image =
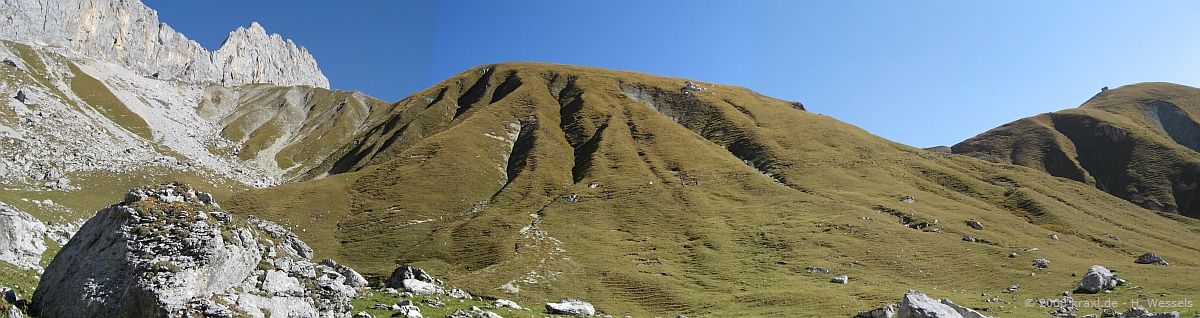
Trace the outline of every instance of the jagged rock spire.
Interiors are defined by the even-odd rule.
[[[267,83],[287,86],[294,85],[305,85],[329,88],[329,82],[307,50],[278,35],[269,35],[258,23],[233,31],[224,45],[215,52],[209,52],[199,44],[160,22],[156,12],[138,0],[11,0],[0,2],[0,39],[42,46],[59,48],[66,53],[118,63],[147,76],[197,83],[216,83],[230,85],[253,83]]]

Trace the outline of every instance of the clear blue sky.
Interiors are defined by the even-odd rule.
[[[1077,106],[1105,86],[1113,87],[1142,81],[1167,81],[1200,87],[1200,1],[832,1],[815,2],[787,1],[373,1],[223,0],[203,1],[145,0],[168,24],[211,49],[218,47],[230,29],[259,20],[268,30],[296,40],[314,54],[335,88],[361,91],[388,100],[395,101],[475,65],[506,61],[538,61],[630,70],[748,87],[770,96],[803,102],[811,111],[832,116],[889,139],[914,146],[950,145],[996,126],[1023,117]]]

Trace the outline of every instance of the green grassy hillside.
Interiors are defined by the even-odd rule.
[[[996,162],[1017,164],[1045,171],[1053,175],[1086,183],[1148,209],[1200,217],[1200,190],[1195,182],[1200,178],[1200,131],[1200,89],[1166,83],[1142,83],[1104,91],[1077,108],[1039,115],[1010,123],[970,139],[953,147],[954,152]]]
[[[511,298],[527,303],[575,296],[595,303],[602,311],[616,315],[763,316],[813,317],[846,316],[896,300],[910,288],[1002,316],[1040,316],[1053,309],[1024,306],[1024,299],[1053,297],[1073,288],[1090,264],[1112,267],[1138,288],[1123,288],[1110,295],[1113,299],[1200,297],[1196,279],[1200,223],[1188,218],[1150,212],[1084,184],[1023,167],[991,163],[964,156],[933,153],[890,142],[832,118],[803,111],[799,104],[766,97],[742,88],[701,83],[688,88],[686,80],[562,65],[514,63],[479,67],[460,74],[396,104],[388,114],[371,121],[313,173],[330,177],[240,193],[222,205],[232,211],[269,218],[290,226],[317,250],[318,257],[331,257],[369,274],[386,275],[397,263],[414,263],[476,294]],[[1151,250],[1172,262],[1172,266],[1136,265],[1134,257]],[[849,275],[850,284],[829,284],[832,275]],[[1051,259],[1049,269],[1034,269],[1034,258]],[[831,274],[810,274],[809,267],[829,268]],[[1013,283],[1022,286],[1016,294],[1000,293]],[[984,230],[970,229],[967,219],[983,222]],[[963,242],[963,235],[977,237],[979,242]],[[1004,302],[983,302],[996,296]]]
[[[285,179],[308,176],[312,169],[327,160],[328,156],[342,145],[353,141],[353,137],[368,123],[391,112],[390,104],[355,92],[329,90],[304,86],[284,87],[261,84],[255,84],[232,88],[213,86],[206,89],[197,110],[200,115],[217,123],[222,127],[222,135],[241,146],[236,158],[266,171],[277,171]]]

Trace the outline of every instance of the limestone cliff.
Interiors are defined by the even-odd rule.
[[[233,31],[224,46],[212,53],[160,21],[156,12],[137,0],[5,0],[0,3],[0,39],[56,48],[76,55],[116,62],[143,75],[194,83],[217,83],[227,85],[237,85],[251,83],[266,83],[286,86],[305,85],[329,88],[329,82],[307,50],[278,35],[269,35],[258,23]]]

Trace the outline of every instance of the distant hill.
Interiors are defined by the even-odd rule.
[[[986,132],[954,146],[952,152],[976,157],[995,162],[1016,164],[1044,171],[1053,175],[1082,182],[1151,210],[1180,214],[1196,218],[1200,216],[1200,152],[1200,89],[1168,83],[1141,83],[1103,91],[1079,107],[1018,120]]]
[[[1163,293],[1181,297],[1200,297],[1200,286],[1181,278],[1196,272],[1200,224],[1195,219],[1152,213],[1086,184],[1054,177],[1037,170],[913,148],[891,142],[834,119],[805,111],[797,103],[770,98],[742,88],[627,72],[551,64],[513,63],[475,67],[393,105],[390,113],[376,117],[311,172],[314,180],[243,192],[222,204],[230,211],[272,219],[293,229],[323,257],[330,257],[379,278],[401,263],[415,263],[474,293],[531,302],[569,297],[584,298],[610,314],[726,316],[847,316],[891,301],[913,288],[1000,316],[1040,316],[1054,309],[1023,306],[1026,298],[1051,298],[1073,289],[1088,266],[1101,264],[1115,269],[1141,289],[1118,289],[1113,298]],[[1150,250],[1171,261],[1171,266],[1137,265],[1133,259]],[[1053,264],[1044,269],[1034,268],[1034,258],[1048,258]],[[850,284],[829,283],[833,275],[849,275]],[[1020,285],[1018,294],[1001,293],[1014,284]],[[980,221],[982,230],[970,227],[968,220]]]

